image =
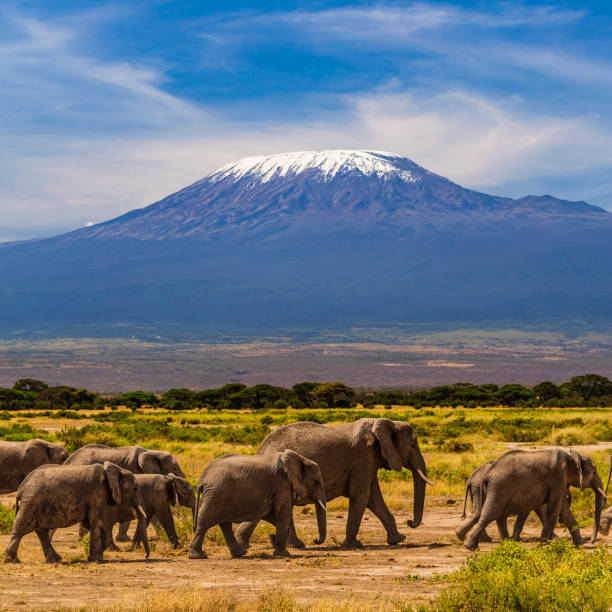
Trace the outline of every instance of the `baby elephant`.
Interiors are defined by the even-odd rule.
[[[196,500],[193,488],[186,479],[172,474],[167,475],[149,474],[135,474],[136,480],[139,487],[144,501],[143,505],[147,516],[146,525],[150,523],[151,519],[156,518],[161,524],[174,548],[179,548],[179,543],[170,506],[179,506],[191,508],[192,513],[193,525],[196,521]],[[139,530],[135,530],[132,544],[138,544],[140,540]]]
[[[145,526],[147,527],[153,518],[157,519],[161,524],[174,548],[179,548],[179,542],[174,523],[171,506],[179,506],[189,507],[192,511],[192,516],[195,523],[195,509],[196,501],[194,492],[192,487],[186,479],[172,474],[167,475],[153,474],[134,474],[140,493],[143,507],[146,515]],[[110,509],[109,514],[112,525],[132,520],[131,509],[120,504]],[[118,550],[118,548],[113,540],[112,531],[107,534],[105,549]],[[133,546],[142,542],[138,528],[134,534],[132,541]],[[87,531],[85,525],[81,524],[78,536],[83,537]]]
[[[232,557],[242,557],[247,551],[236,541],[231,524],[249,521],[264,520],[276,526],[276,535],[271,537],[275,555],[285,556],[289,554],[285,547],[288,535],[294,501],[313,500],[321,506],[323,512],[319,513],[319,539],[314,542],[321,544],[326,536],[325,488],[320,469],[316,463],[291,450],[265,455],[246,456],[237,454],[225,455],[213,461],[203,472],[197,486],[197,509],[202,496],[202,504],[197,515],[195,534],[189,546],[189,559],[207,558],[201,547],[207,530],[215,525],[219,524]]]
[[[140,531],[145,542],[145,550],[148,558],[148,545],[146,541],[145,516],[140,503],[140,496],[134,474],[111,463],[100,464],[82,466],[48,465],[40,467],[28,475],[18,489],[16,500],[16,514],[12,534],[4,556],[4,562],[19,562],[17,552],[21,539],[27,534],[35,530],[40,542],[47,562],[59,562],[62,558],[54,549],[51,543],[51,533],[56,529],[82,522],[91,532],[89,561],[102,561],[103,553],[113,524],[114,510],[119,507],[127,509],[133,517],[138,513]]]

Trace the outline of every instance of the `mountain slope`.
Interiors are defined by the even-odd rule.
[[[458,324],[512,319],[530,322],[554,319],[612,320],[612,214],[583,202],[568,202],[548,196],[529,196],[515,200],[474,192],[422,168],[410,160],[387,153],[360,151],[324,151],[246,158],[215,171],[198,182],[150,206],[97,225],[49,239],[0,245],[0,334],[25,328],[73,334],[76,325],[87,334],[132,332],[139,327],[189,330],[207,328],[247,331],[264,328],[330,327],[452,321]]]
[[[305,152],[246,158],[225,166],[190,186],[148,207],[130,212],[113,220],[73,233],[69,239],[98,238],[134,238],[139,240],[177,238],[220,239],[231,237],[258,239],[274,234],[306,231],[319,234],[328,232],[332,229],[347,228],[369,232],[374,225],[397,231],[447,227],[458,222],[475,226],[501,223],[518,225],[526,217],[550,222],[559,219],[589,220],[609,215],[601,209],[582,202],[569,202],[546,196],[529,196],[520,200],[491,196],[466,189],[444,178],[427,171],[408,159],[388,153],[361,151]]]

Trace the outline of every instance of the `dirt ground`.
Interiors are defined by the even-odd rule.
[[[209,560],[187,560],[186,550],[172,551],[166,542],[156,541],[152,530],[153,551],[149,560],[145,561],[143,551],[106,553],[104,564],[84,563],[84,546],[78,542],[76,526],[56,531],[53,544],[64,559],[61,564],[45,565],[37,537],[33,533],[24,538],[19,553],[21,565],[0,564],[1,609],[35,609],[86,608],[135,605],[149,594],[162,590],[196,587],[228,589],[238,598],[251,599],[264,589],[289,591],[299,603],[309,603],[321,598],[358,602],[399,601],[415,604],[434,597],[446,584],[446,580],[427,580],[436,574],[445,575],[459,567],[470,554],[457,540],[453,532],[460,520],[462,500],[429,496],[422,526],[413,531],[404,524],[410,513],[394,512],[401,531],[408,537],[403,545],[386,546],[383,528],[374,516],[366,512],[360,533],[363,550],[341,550],[338,545],[343,537],[346,512],[329,510],[328,540],[324,546],[309,545],[304,551],[292,549],[290,558],[273,558],[265,537],[259,537],[245,558],[232,560],[226,547],[219,542],[204,541]],[[295,508],[297,530],[307,542],[312,542],[316,527],[313,513],[303,514],[301,508]],[[524,536],[532,542],[539,533],[539,525],[532,521],[526,527]],[[0,551],[6,547],[9,535],[0,537]],[[1,503],[12,503],[14,495],[0,497]],[[480,545],[483,551],[491,550],[494,544]],[[488,531],[495,536],[495,528]]]

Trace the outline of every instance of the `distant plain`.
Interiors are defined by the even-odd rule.
[[[534,384],[544,380],[558,382],[591,371],[612,378],[612,335],[607,330],[591,331],[579,328],[573,333],[513,328],[484,330],[467,328],[451,330],[424,331],[395,328],[354,328],[343,332],[273,332],[256,335],[217,335],[215,340],[205,334],[188,340],[170,335],[135,331],[132,337],[45,338],[42,333],[17,335],[0,339],[0,386],[11,386],[18,378],[33,377],[53,385],[64,384],[108,393],[137,389],[160,391],[175,387],[210,388],[236,381],[250,385],[260,383],[289,386],[304,380],[341,381],[358,388],[422,388],[444,383],[467,382],[478,384],[489,382]]]

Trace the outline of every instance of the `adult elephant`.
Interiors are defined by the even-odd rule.
[[[470,530],[478,521],[481,513],[483,503],[486,496],[486,491],[483,483],[486,475],[497,460],[491,460],[481,465],[471,474],[466,483],[462,520],[466,520],[466,509],[468,494],[472,502],[472,516],[455,530],[457,537],[463,541]],[[508,514],[496,520],[500,540],[508,539],[509,535],[507,524]],[[520,541],[521,532],[527,517],[526,515],[518,515],[514,527],[512,537],[515,541]],[[546,504],[534,510],[543,525],[545,524]],[[575,544],[580,544],[582,540],[579,529],[575,527],[570,534]],[[492,542],[485,529],[481,534],[479,542]],[[571,506],[571,496],[568,489],[567,494],[568,498],[567,503]],[[575,522],[571,518],[569,522]],[[543,532],[540,538],[544,538]]]
[[[85,465],[101,463],[108,461],[115,464],[136,474],[172,474],[184,478],[186,478],[175,457],[169,451],[150,450],[140,446],[109,447],[101,444],[90,444],[80,448],[72,454],[66,462],[67,465]],[[128,535],[129,521],[120,523],[116,541],[126,542],[131,540]]]
[[[62,464],[68,457],[68,453],[61,445],[38,439],[18,442],[14,441],[0,441],[0,493],[9,493],[17,490],[27,475],[35,469],[43,465],[52,464]]]
[[[591,458],[572,451],[556,448],[536,451],[507,451],[489,467],[482,481],[484,500],[474,528],[464,543],[468,549],[475,550],[482,534],[488,524],[510,515],[516,514],[519,533],[528,514],[546,505],[543,521],[542,539],[552,539],[555,524],[559,518],[574,536],[576,523],[569,506],[568,487],[592,488],[595,493],[594,528],[591,542],[596,541],[604,498],[603,485]]]
[[[139,516],[139,531],[144,542],[147,558],[149,553],[146,535],[145,514],[141,506],[141,498],[134,474],[106,461],[103,465],[52,465],[42,466],[27,476],[17,491],[15,519],[11,537],[4,556],[4,562],[19,562],[17,552],[21,539],[27,534],[35,530],[39,539],[47,562],[58,562],[62,559],[50,543],[53,530],[79,523],[84,523],[91,532],[89,561],[101,561],[114,522],[115,512],[118,508],[127,510],[130,516]]]
[[[274,431],[264,440],[257,454],[264,455],[289,449],[317,463],[321,470],[325,484],[325,494],[328,501],[340,496],[349,497],[349,507],[345,539],[342,546],[349,548],[360,547],[357,536],[364,511],[369,508],[385,527],[388,544],[397,544],[406,538],[399,532],[394,518],[384,501],[377,477],[378,469],[383,468],[400,471],[405,467],[412,471],[414,483],[413,520],[406,522],[410,527],[417,528],[422,521],[426,483],[433,484],[427,479],[425,462],[419,447],[416,434],[408,423],[381,418],[365,418],[348,424],[329,426],[306,422],[289,424]],[[246,548],[257,521],[242,524],[237,531],[237,538],[240,545]],[[301,548],[305,545],[298,539],[292,518],[290,526],[290,541],[292,545]],[[299,505],[315,502],[311,499],[300,501]]]

